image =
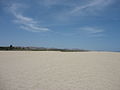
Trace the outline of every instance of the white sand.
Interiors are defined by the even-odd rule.
[[[120,53],[104,52],[48,52],[42,51],[44,52],[36,51],[1,51],[0,54],[0,90],[120,90]]]

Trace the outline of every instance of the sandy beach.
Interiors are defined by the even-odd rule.
[[[0,90],[120,90],[120,53],[112,52],[64,52],[44,51],[0,51]]]

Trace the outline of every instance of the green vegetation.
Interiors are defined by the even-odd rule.
[[[85,52],[89,50],[74,49],[65,49],[51,48],[37,47],[15,47],[14,45],[14,48],[11,44],[9,47],[0,47],[0,50],[9,51],[55,51],[68,52]]]

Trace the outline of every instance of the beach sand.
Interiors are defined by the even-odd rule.
[[[0,51],[0,90],[120,90],[120,53],[110,52],[64,52],[44,51]]]

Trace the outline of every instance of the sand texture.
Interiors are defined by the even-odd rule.
[[[0,90],[120,90],[120,53],[106,52],[66,52],[40,51],[0,51]]]

